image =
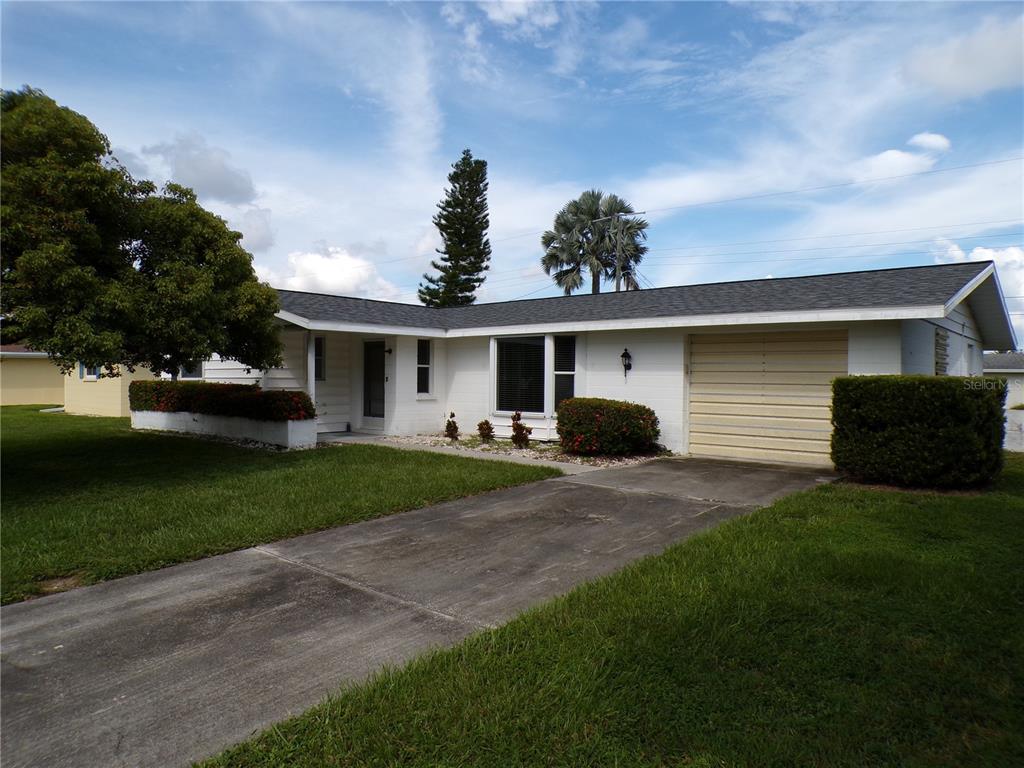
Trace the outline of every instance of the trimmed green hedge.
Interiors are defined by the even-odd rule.
[[[855,479],[910,487],[963,488],[987,484],[998,476],[1003,464],[1005,379],[888,375],[841,377],[833,381],[832,423],[834,427],[831,446],[832,459],[837,469]]]
[[[242,417],[262,421],[282,421],[315,419],[315,409],[307,393],[299,391],[283,390],[264,390],[254,385],[172,381],[156,381],[135,381],[129,385],[129,404],[132,411],[189,412],[225,416]]]
[[[649,452],[655,448],[659,433],[658,420],[653,410],[646,406],[622,401],[594,398],[569,398],[559,403],[557,427],[562,449],[568,453],[587,455],[605,454],[616,455]]]

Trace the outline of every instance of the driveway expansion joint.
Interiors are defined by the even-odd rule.
[[[445,621],[471,627],[477,630],[493,629],[494,625],[479,623],[437,610],[412,600],[376,588],[357,580],[342,576],[302,561],[293,559],[272,551],[262,546],[255,546],[253,550],[282,562],[301,568],[346,586],[377,598],[403,606],[441,619]]]

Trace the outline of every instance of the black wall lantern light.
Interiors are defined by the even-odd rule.
[[[627,374],[632,368],[632,357],[627,347],[620,356],[624,372],[624,378]]]

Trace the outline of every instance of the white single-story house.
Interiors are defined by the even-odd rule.
[[[983,364],[985,374],[1006,379],[1008,384],[1006,407],[1011,408],[1015,406],[1024,404],[1024,352],[985,353]]]
[[[477,422],[489,418],[500,437],[509,435],[511,414],[521,411],[536,440],[556,439],[557,403],[569,396],[607,397],[647,404],[660,418],[663,445],[674,451],[699,456],[829,465],[831,379],[848,374],[982,375],[982,350],[1015,348],[1016,340],[993,263],[970,263],[681,286],[638,291],[478,304],[453,308],[438,308],[285,290],[280,291],[284,365],[268,372],[248,371],[237,363],[215,359],[204,364],[203,379],[224,382],[260,381],[265,388],[303,389],[315,400],[319,432],[353,431],[389,435],[437,434],[452,411],[464,433],[474,433]]]

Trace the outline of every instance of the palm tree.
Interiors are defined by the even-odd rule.
[[[648,248],[643,244],[648,224],[645,220],[630,216],[636,212],[627,201],[613,194],[606,195],[597,189],[584,192],[578,199],[570,201],[559,211],[554,220],[553,228],[542,235],[541,243],[545,251],[541,261],[544,270],[567,295],[583,286],[585,270],[590,276],[592,293],[600,293],[602,279],[614,281],[617,273],[627,290],[635,290],[640,287],[636,277],[636,268]]]

